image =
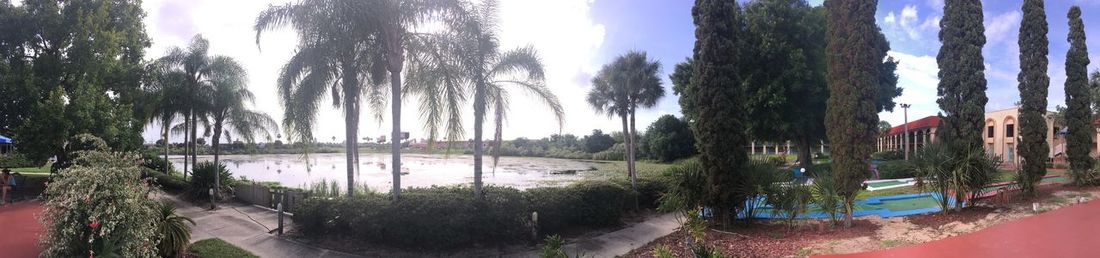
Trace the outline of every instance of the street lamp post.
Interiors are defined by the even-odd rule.
[[[904,150],[904,156],[905,160],[909,160],[909,145],[910,143],[909,128],[907,116],[907,109],[912,105],[903,103],[899,105],[903,109],[904,125],[904,142],[903,146]]]

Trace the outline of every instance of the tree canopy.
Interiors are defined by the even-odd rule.
[[[1069,22],[1069,33],[1067,37],[1070,47],[1066,55],[1065,68],[1067,77],[1065,84],[1066,102],[1067,106],[1065,116],[1067,131],[1066,141],[1067,145],[1066,149],[1075,183],[1082,184],[1091,183],[1094,179],[1088,171],[1093,169],[1094,160],[1089,155],[1095,133],[1095,129],[1092,122],[1094,118],[1089,105],[1093,102],[1089,87],[1087,66],[1090,62],[1087,49],[1084,24],[1081,18],[1080,7],[1072,6],[1067,15]],[[1036,174],[1041,178],[1042,174]]]

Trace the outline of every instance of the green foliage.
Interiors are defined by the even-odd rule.
[[[160,238],[157,248],[161,257],[178,257],[186,248],[189,245],[191,237],[191,229],[187,224],[195,225],[194,221],[187,217],[175,214],[175,207],[170,203],[159,203],[159,209],[158,226],[157,231]]]
[[[6,154],[0,155],[0,167],[5,168],[28,167],[38,167],[42,165],[42,163],[34,162],[27,158],[25,154],[19,153],[10,153]]]
[[[174,166],[164,158],[153,153],[144,153],[142,156],[142,166],[164,174],[171,174],[175,172]]]
[[[948,209],[948,201],[949,191],[952,185],[951,183],[953,166],[953,157],[950,149],[946,144],[937,142],[918,149],[913,158],[912,163],[916,170],[917,187],[924,191],[931,189],[936,193],[944,197],[938,200],[941,207],[945,213]]]
[[[939,68],[938,103],[945,115],[941,119],[941,127],[937,132],[937,142],[953,142],[962,147],[958,150],[973,148],[982,148],[982,134],[985,130],[984,113],[988,99],[986,95],[987,83],[984,73],[984,59],[981,51],[986,42],[983,23],[982,2],[978,0],[960,0],[945,2],[939,37],[942,44],[937,55],[937,63]]]
[[[588,153],[595,153],[600,152],[606,150],[610,148],[615,144],[615,140],[608,134],[603,134],[599,129],[594,129],[591,135],[584,136],[582,142],[584,142],[584,151]]]
[[[831,223],[835,226],[838,221],[837,214],[843,211],[843,202],[842,198],[839,194],[838,186],[831,175],[826,171],[819,171],[814,179],[814,181],[811,195],[813,201],[821,211],[829,214]]]
[[[659,258],[673,258],[675,257],[670,247],[666,245],[662,244],[660,244],[653,249],[652,254],[651,252],[652,257]]]
[[[1069,19],[1069,34],[1068,39],[1070,47],[1066,55],[1065,67],[1066,75],[1065,87],[1067,108],[1065,115],[1066,125],[1068,132],[1066,136],[1066,150],[1070,165],[1071,174],[1077,174],[1076,178],[1084,181],[1074,183],[1081,184],[1094,180],[1088,177],[1092,174],[1088,170],[1093,169],[1095,161],[1089,155],[1095,132],[1093,117],[1090,106],[1094,101],[1090,92],[1087,71],[1087,67],[1090,62],[1087,49],[1084,24],[1081,18],[1081,11],[1079,7],[1073,6],[1067,15]],[[1042,174],[1028,175],[1032,181],[1037,182],[1041,180]],[[1034,188],[1025,188],[1030,193],[1034,192]]]
[[[592,159],[597,160],[602,160],[621,161],[625,160],[626,152],[626,146],[622,143],[617,143],[612,147],[606,150],[596,153],[592,153]]]
[[[211,238],[198,241],[191,245],[190,251],[194,253],[199,257],[204,258],[257,258],[259,257],[248,251],[235,246],[219,238]]]
[[[1045,163],[1048,159],[1050,148],[1047,141],[1048,130],[1046,117],[1048,89],[1050,80],[1047,74],[1048,61],[1047,57],[1049,53],[1047,34],[1048,30],[1043,0],[1025,0],[1023,4],[1023,19],[1021,23],[1019,34],[1020,58],[1020,71],[1018,77],[1020,98],[1019,121],[1018,126],[1020,139],[1017,148],[1021,165],[1021,173],[1026,174],[1028,179],[1040,179],[1046,174]],[[1086,98],[1079,103],[1084,105],[1079,107],[1087,117],[1091,117],[1087,90],[1083,90]],[[1033,194],[1033,188],[1024,188],[1028,193]],[[1087,84],[1087,78],[1082,78],[1082,84]],[[1090,164],[1086,169],[1092,168]]]
[[[191,183],[175,176],[166,174],[147,168],[142,169],[143,174],[142,177],[145,178],[153,178],[152,181],[155,184],[159,185],[162,189],[170,191],[175,192],[185,191],[191,188]]]
[[[94,135],[88,134],[79,134],[68,138],[61,154],[58,155],[58,161],[52,165],[54,170],[67,168],[73,165],[85,154],[97,152],[105,152],[110,150],[110,148],[104,140]]]
[[[651,156],[655,159],[661,162],[668,162],[692,156],[696,153],[695,148],[695,139],[690,130],[688,123],[677,118],[671,115],[664,115],[659,118],[648,127],[643,141],[648,149]]]
[[[877,1],[829,1],[825,3],[829,28],[827,39],[828,84],[830,96],[827,102],[827,110],[825,121],[829,141],[832,145],[832,174],[838,186],[838,193],[844,200],[846,207],[846,225],[850,226],[855,195],[862,189],[862,183],[867,177],[869,168],[868,159],[874,150],[872,144],[878,132],[877,102],[880,73],[875,69],[865,69],[881,64],[885,53],[890,47],[875,24],[875,13]]]
[[[895,160],[891,161],[885,161],[877,165],[877,169],[881,178],[879,179],[893,179],[912,178],[916,173],[916,168],[911,161],[900,160]]]
[[[659,198],[659,205],[658,210],[664,212],[685,212],[684,216],[691,216],[686,212],[701,208],[704,204],[705,198],[707,194],[706,182],[707,178],[706,172],[699,162],[691,160],[676,166],[669,169],[667,173],[670,179],[667,192]]]
[[[915,168],[918,188],[932,190],[945,197],[938,201],[944,212],[948,212],[948,197],[957,200],[970,200],[984,193],[983,187],[995,181],[1000,173],[995,169],[1000,166],[1001,161],[999,157],[987,155],[983,149],[958,150],[964,146],[941,143],[934,143],[918,150],[912,162]],[[956,208],[961,208],[964,203],[963,201],[955,201]],[[968,205],[974,205],[974,202],[967,202]],[[957,156],[956,153],[963,153]]]
[[[904,152],[897,150],[886,150],[877,152],[871,154],[871,159],[876,160],[890,161],[891,160],[900,160],[904,159]]]
[[[700,162],[707,175],[707,189],[730,189],[744,180],[740,170],[749,161],[743,147],[748,144],[746,119],[747,113],[742,103],[745,98],[738,67],[743,64],[742,50],[747,47],[740,37],[745,34],[742,13],[736,1],[697,0],[692,10],[696,40],[693,55],[691,82],[680,90],[681,107],[685,112],[689,121],[693,121],[692,129],[696,139]],[[736,207],[750,197],[734,191],[713,191],[708,194],[706,204],[713,209],[716,219],[724,225],[728,225],[736,215]]]
[[[775,191],[767,195],[766,202],[773,207],[773,214],[783,217],[787,221],[789,228],[793,226],[795,219],[808,211],[809,204],[812,199],[812,190],[810,186],[801,184],[789,184],[782,186],[778,186]]]
[[[72,166],[61,171],[48,186],[45,194],[50,196],[41,217],[48,230],[42,238],[43,256],[52,257],[72,257],[90,255],[103,256],[158,257],[157,245],[161,237],[158,233],[158,203],[146,197],[151,189],[140,178],[140,167],[133,162],[139,157],[123,154],[112,154],[104,152],[87,152],[76,160]]]
[[[1073,184],[1079,186],[1095,185],[1100,184],[1100,162],[1096,162],[1096,167],[1092,169],[1084,170],[1071,170],[1067,171],[1070,178]]]
[[[541,252],[539,258],[569,258],[563,248],[565,241],[558,235],[550,235],[545,238],[546,243]]]
[[[190,182],[189,196],[197,200],[202,200],[209,201],[211,197],[208,190],[215,188],[214,176],[215,166],[212,162],[203,162],[195,165]],[[219,164],[217,168],[220,182],[220,187],[218,196],[223,199],[229,198],[227,194],[232,191],[232,183],[233,179],[231,173],[226,168],[224,164]]]

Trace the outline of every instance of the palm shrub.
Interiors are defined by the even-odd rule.
[[[191,179],[191,187],[189,191],[191,197],[200,200],[210,200],[209,190],[215,188],[215,181],[214,177],[215,165],[210,162],[203,162],[198,164],[194,168],[193,175]],[[225,198],[227,193],[232,191],[231,185],[232,178],[231,174],[226,168],[224,164],[219,164],[217,167],[218,174],[222,183],[218,187],[221,194],[217,195],[221,198]]]
[[[838,185],[827,171],[820,171],[816,174],[820,176],[814,178],[814,181],[811,194],[813,202],[824,212],[829,214],[832,225],[836,225],[839,221],[837,215],[843,208],[842,200],[838,192],[839,192]]]
[[[160,237],[160,241],[157,246],[160,257],[178,257],[185,249],[190,242],[191,237],[190,228],[187,223],[195,225],[194,221],[187,217],[179,215],[175,213],[175,207],[169,203],[160,203],[159,206],[160,213],[158,219],[158,225],[157,230]]]
[[[547,236],[545,240],[546,244],[543,248],[540,254],[539,258],[566,258],[568,257],[567,253],[563,250],[564,240],[558,235],[551,235]]]
[[[739,182],[731,189],[718,191],[716,194],[734,194],[740,196],[747,196],[746,200],[734,205],[735,210],[733,214],[738,214],[743,216],[743,218],[750,221],[758,215],[758,208],[767,202],[767,196],[773,195],[779,191],[779,183],[790,181],[791,175],[789,172],[778,169],[772,162],[757,160],[753,160],[743,168],[744,181]]]
[[[964,202],[958,200],[973,200],[982,195],[985,186],[993,182],[997,176],[997,168],[1001,163],[1000,157],[987,154],[982,148],[970,148],[962,153],[965,154],[957,158],[955,168],[956,178],[960,178],[956,190],[956,208],[963,208]],[[968,206],[973,206],[976,202],[970,201],[964,204]]]
[[[157,203],[146,196],[151,187],[140,179],[141,169],[135,161],[140,159],[136,155],[90,151],[86,151],[80,155],[49,184],[45,192],[50,197],[45,204],[45,210],[40,217],[47,230],[46,234],[41,238],[42,256],[47,257],[119,256],[136,257],[158,257],[158,224]]]
[[[706,196],[706,174],[699,162],[695,160],[690,160],[679,165],[670,168],[666,173],[669,177],[669,186],[667,190],[658,200],[659,203],[658,210],[664,212],[683,212],[685,217],[690,215],[688,211],[701,208],[704,203],[704,199]]]
[[[788,230],[793,227],[795,220],[800,215],[806,213],[812,196],[810,186],[802,184],[797,184],[792,182],[776,187],[774,192],[770,193],[766,198],[766,202],[772,206],[772,215],[782,216],[788,224]]]
[[[950,150],[945,144],[939,143],[934,143],[924,147],[917,151],[912,160],[916,173],[917,187],[926,191],[930,189],[942,197],[937,201],[944,213],[948,210],[949,192],[951,188],[952,158]]]

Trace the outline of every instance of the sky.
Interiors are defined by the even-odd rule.
[[[595,128],[606,132],[621,131],[621,124],[615,119],[595,113],[584,100],[592,77],[602,65],[631,50],[644,51],[663,66],[660,75],[667,93],[654,108],[637,110],[637,128],[642,130],[658,117],[666,114],[681,115],[676,96],[672,92],[668,76],[675,65],[691,55],[694,42],[694,28],[691,17],[692,1],[664,0],[501,0],[500,31],[502,50],[531,45],[539,51],[547,71],[547,84],[563,104],[567,122],[559,128],[549,110],[539,105],[527,105],[538,101],[523,94],[513,94],[511,112],[504,129],[504,139],[520,137],[539,138],[556,133],[588,134]],[[253,28],[256,15],[271,4],[284,4],[289,0],[144,0],[146,30],[153,43],[146,53],[146,59],[158,58],[172,47],[184,47],[194,35],[200,34],[209,40],[211,53],[235,58],[248,68],[250,87],[257,97],[254,108],[266,112],[278,121],[282,120],[282,108],[274,89],[279,70],[292,54],[296,45],[295,33],[288,29],[265,33],[258,45]],[[939,20],[942,15],[942,0],[881,0],[875,19],[891,43],[889,55],[900,61],[897,73],[905,93],[895,101],[910,104],[910,121],[939,112],[935,102],[937,78],[936,54],[940,45],[937,37]],[[1010,107],[1019,99],[1016,78],[1019,68],[1017,38],[1022,0],[985,1],[984,11],[987,43],[984,49],[989,102],[986,111]],[[1049,108],[1064,104],[1064,57],[1068,46],[1066,13],[1071,5],[1081,5],[1088,35],[1100,35],[1100,13],[1100,0],[1047,1],[1046,11],[1050,27]],[[343,141],[343,118],[339,110],[323,104],[314,133],[322,142]],[[415,99],[406,99],[403,106],[402,129],[417,139],[426,138]],[[360,124],[359,135],[371,137],[390,134],[389,109],[381,122],[371,119],[366,110]],[[1100,41],[1090,40],[1091,58],[1090,71],[1100,69]],[[901,108],[881,113],[879,118],[897,126],[903,122]],[[144,135],[147,142],[158,140],[158,126],[149,126]],[[465,114],[466,128],[472,128],[472,107]],[[812,0],[811,5],[820,5],[821,0]],[[467,129],[467,139],[473,136]]]

